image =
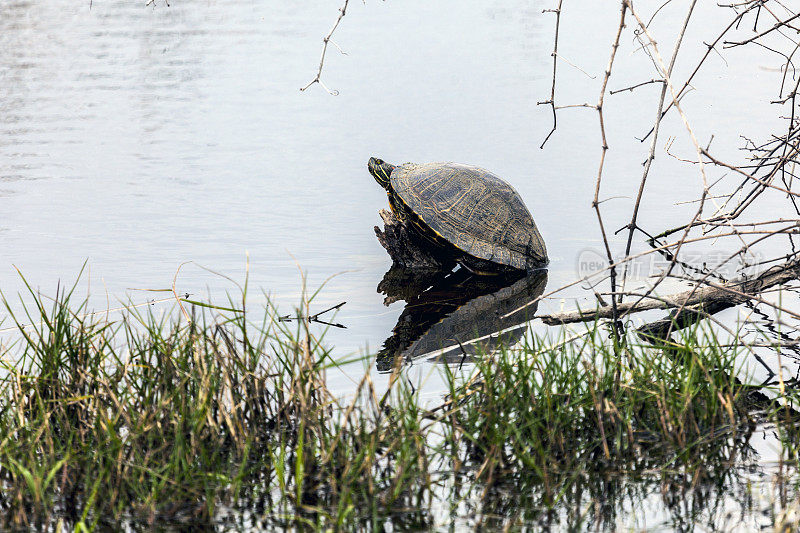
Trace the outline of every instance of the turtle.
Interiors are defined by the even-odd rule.
[[[372,156],[368,163],[369,172],[386,191],[394,215],[440,252],[445,251],[459,264],[476,274],[493,274],[517,271],[530,271],[543,268],[548,261],[545,243],[529,211],[516,190],[504,180],[487,170],[474,166],[448,162],[393,165]]]

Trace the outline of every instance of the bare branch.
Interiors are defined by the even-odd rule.
[[[620,19],[613,44],[611,53],[602,84],[597,107],[602,146],[592,206],[595,210],[602,237],[607,259],[610,269],[610,281],[612,292],[616,292],[616,278],[617,274],[607,234],[600,209],[599,197],[606,154],[609,147],[606,135],[603,111],[604,98],[623,29],[625,25],[625,18],[629,3],[624,0],[621,2]],[[613,297],[611,308],[614,312],[614,334],[616,338],[621,333],[618,329],[616,301]]]
[[[551,106],[553,119],[553,124],[552,128],[540,146],[540,149],[543,149],[546,143],[555,131],[557,127],[557,118],[555,102],[556,73],[557,71],[558,45],[560,21],[561,12],[563,0],[559,0],[557,8],[553,10],[546,10],[543,12],[553,12],[556,16],[555,28],[554,45],[552,54],[553,62],[553,69],[551,91],[551,96],[549,101],[544,102],[540,102],[537,104],[548,104]]]
[[[612,90],[608,93],[612,95],[626,91],[632,91],[637,88],[646,85],[655,83],[659,83],[663,84],[665,80],[661,79],[651,79],[651,80],[643,82],[621,89],[616,90]]]
[[[616,311],[610,305],[589,311],[580,311],[543,315],[539,316],[545,324],[552,325],[590,321],[599,318],[613,318],[615,313],[628,314],[656,309],[682,308],[703,305],[724,303],[730,307],[744,302],[769,288],[800,278],[800,262],[794,261],[770,269],[753,279],[721,284],[710,282],[705,286],[699,287],[670,296],[658,297],[649,294],[643,296],[644,301],[640,300],[636,302],[618,305]],[[787,311],[793,316],[800,319],[800,314]]]
[[[319,65],[317,73],[314,79],[309,82],[306,86],[300,88],[300,91],[304,91],[312,85],[316,83],[320,84],[330,95],[338,95],[338,91],[329,89],[321,80],[321,76],[329,43],[333,43],[336,48],[342,53],[345,54],[338,45],[331,40],[332,36],[345,15],[349,0],[345,0],[342,6],[339,10],[339,15],[333,26],[327,35],[323,39],[323,46]]]
[[[634,233],[637,228],[637,220],[640,206],[646,183],[652,163],[655,158],[655,152],[657,143],[658,133],[660,127],[665,97],[671,75],[687,28],[697,0],[693,0],[688,9],[683,25],[675,43],[670,63],[662,79],[663,82],[656,112],[656,116],[649,153],[644,165],[644,168],[632,214],[630,223],[628,225],[628,234],[625,252],[626,256],[630,254]],[[627,267],[623,275],[623,288],[627,272]],[[653,45],[655,50],[655,41]]]

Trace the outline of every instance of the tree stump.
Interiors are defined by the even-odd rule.
[[[397,219],[390,210],[381,209],[379,213],[385,225],[382,232],[377,225],[373,228],[380,243],[386,250],[392,259],[395,266],[414,271],[450,271],[456,265],[454,260],[437,253],[410,228],[405,224]]]
[[[443,271],[424,269],[410,269],[393,264],[391,268],[385,273],[377,288],[378,292],[386,296],[383,303],[387,306],[397,301],[410,301],[430,287],[439,283],[446,277],[449,271]]]

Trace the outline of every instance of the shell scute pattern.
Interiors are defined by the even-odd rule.
[[[407,163],[396,168],[391,175],[391,185],[395,193],[429,228],[462,251],[477,258],[521,269],[526,269],[543,264],[548,260],[544,243],[531,215],[517,192],[506,182],[492,173],[477,167],[452,163],[432,163],[419,165]]]

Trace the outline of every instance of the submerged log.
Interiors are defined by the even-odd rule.
[[[672,340],[672,334],[726,309],[733,307],[754,298],[758,298],[758,294],[771,287],[800,278],[800,261],[795,260],[773,267],[753,279],[729,283],[719,287],[704,301],[698,304],[684,306],[674,309],[664,318],[646,324],[636,329],[636,334],[645,342],[661,347],[667,355],[672,355],[675,360],[685,363],[686,359],[681,357]],[[748,401],[756,408],[767,410],[782,409],[787,417],[791,417],[795,421],[800,420],[800,413],[787,402],[781,403],[780,397],[768,392],[771,385],[781,384],[782,387],[796,387],[796,382],[790,385],[779,377],[777,381],[769,379],[762,384],[746,386],[737,376],[733,376],[733,382],[736,387],[740,387]],[[723,382],[731,378],[726,375],[720,375]],[[718,369],[708,368],[707,372],[716,373]],[[773,377],[777,374],[768,369]]]
[[[455,261],[449,258],[438,255],[405,224],[397,219],[390,210],[381,209],[379,213],[385,225],[382,232],[377,225],[373,228],[381,245],[386,249],[396,266],[406,269],[426,271],[450,271],[455,265]]]
[[[727,308],[738,305],[756,297],[761,292],[775,286],[800,278],[800,261],[795,260],[771,268],[752,279],[734,281],[720,284],[712,283],[673,295],[662,297],[651,296],[645,301],[617,304],[617,313],[619,317],[646,310],[679,308],[683,310],[670,319],[665,319],[665,324],[673,324],[676,319],[680,320],[689,318],[694,314],[701,313],[712,314]],[[600,318],[613,318],[613,306],[605,306],[593,310],[556,313],[540,316],[545,324],[552,325],[590,321]]]

